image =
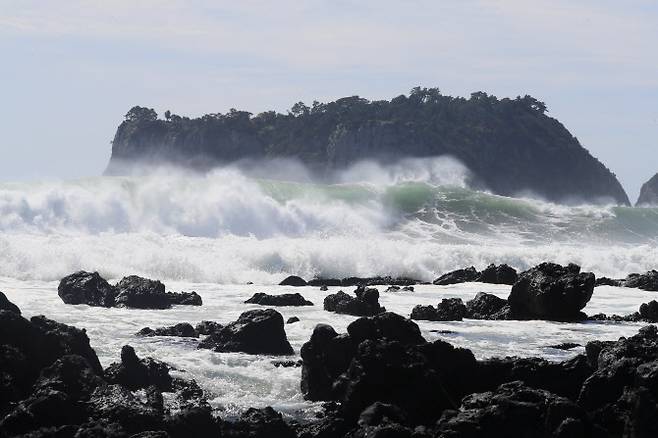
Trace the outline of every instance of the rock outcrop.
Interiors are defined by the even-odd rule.
[[[460,298],[451,298],[447,299],[443,299],[436,307],[418,305],[413,308],[411,314],[411,319],[419,320],[442,321],[461,321],[466,316],[467,310],[463,302]]]
[[[646,206],[644,207],[653,206],[658,206],[658,173],[652,177],[652,178],[642,185],[639,197],[635,205],[639,207]]]
[[[311,306],[314,304],[307,300],[299,293],[289,294],[271,295],[263,293],[255,293],[251,298],[245,301],[245,303],[262,305],[265,306]]]
[[[136,335],[145,337],[162,336],[185,337],[198,338],[199,333],[190,323],[179,323],[172,326],[163,327],[152,329],[150,327],[146,327],[137,332]],[[208,334],[208,332],[203,334]]]
[[[325,310],[332,312],[357,316],[371,316],[386,311],[379,303],[379,291],[374,288],[360,287],[355,290],[355,297],[349,295],[342,291],[332,294],[326,296],[323,303]]]
[[[282,314],[272,309],[257,309],[242,313],[239,318],[216,331],[211,332],[208,337],[200,342],[199,348],[211,349],[217,352],[241,352],[251,354],[276,355],[293,355],[293,350],[287,339]]]
[[[257,159],[295,158],[309,167],[314,174],[323,176],[365,159],[389,163],[400,159],[450,156],[462,162],[471,172],[471,185],[485,187],[494,193],[510,196],[529,191],[551,201],[560,201],[577,198],[594,202],[614,202],[629,205],[628,197],[613,173],[589,153],[561,123],[546,115],[546,105],[530,96],[500,99],[482,92],[473,93],[470,100],[441,95],[438,90],[417,87],[407,96],[402,95],[390,100],[373,102],[354,96],[308,107],[298,104],[287,114],[267,112],[254,116],[245,111],[232,111],[226,114],[212,114],[194,120],[167,113],[164,121],[151,108],[133,107],[117,130],[112,143],[112,153],[106,174],[126,173],[126,167],[155,161],[202,169],[219,164]]]
[[[198,306],[202,305],[202,298],[195,292],[165,292],[165,285],[159,281],[133,275],[125,277],[116,285],[112,286],[96,272],[92,273],[84,271],[79,271],[62,279],[58,287],[58,294],[64,303],[73,305],[82,304],[100,307],[119,307],[149,309],[166,309],[174,305],[193,305]]]
[[[594,290],[595,276],[591,273],[581,273],[579,266],[572,264],[566,267],[551,263],[543,263],[520,274],[519,278],[512,288],[508,301],[514,319],[577,320],[585,318],[581,311],[590,299]]]

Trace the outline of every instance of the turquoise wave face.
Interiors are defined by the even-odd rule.
[[[417,221],[437,227],[432,235],[438,239],[466,242],[476,240],[478,236],[488,238],[513,239],[528,243],[543,243],[555,241],[577,241],[574,239],[588,239],[587,244],[618,243],[633,243],[654,244],[658,242],[658,208],[642,208],[592,205],[564,206],[527,198],[513,198],[494,195],[461,187],[437,186],[420,182],[407,182],[383,187],[366,184],[323,185],[272,181],[258,181],[264,192],[283,203],[299,199],[323,199],[327,202],[342,202],[352,207],[373,204],[386,211],[395,219],[393,229],[403,230],[407,221]]]

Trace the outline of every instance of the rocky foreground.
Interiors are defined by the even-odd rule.
[[[247,410],[238,420],[226,421],[208,405],[208,396],[194,381],[171,377],[169,365],[151,357],[139,358],[130,345],[121,348],[120,361],[103,369],[83,330],[39,316],[26,320],[18,308],[0,292],[0,437],[318,437],[658,437],[658,329],[649,324],[631,338],[587,343],[584,354],[558,364],[539,358],[496,358],[477,361],[471,351],[439,340],[427,343],[414,320],[387,311],[378,304],[379,291],[361,284],[353,296],[343,292],[327,296],[324,309],[352,314],[367,313],[350,324],[346,333],[337,333],[331,326],[319,323],[301,350],[301,390],[307,400],[325,402],[323,414],[314,421],[300,425],[269,408]],[[518,275],[508,300],[481,293],[466,305],[459,300],[443,300],[434,310],[444,317],[491,318],[583,319],[580,312],[590,298],[595,282],[593,274],[580,272],[579,267],[543,264]],[[224,325],[209,320],[194,326],[183,324],[139,331],[140,336],[176,336],[200,338],[199,346],[219,353],[230,351],[283,356],[277,366],[299,366],[287,339],[282,315],[272,308],[259,308],[244,312],[237,320]],[[89,279],[80,283],[63,278],[60,292],[73,283],[78,294],[90,300],[108,287],[94,275],[77,273],[74,278]],[[306,305],[305,300],[294,294],[279,296],[256,294],[253,304]],[[151,293],[161,297],[164,288],[147,279],[131,281],[149,303]],[[658,303],[652,301],[639,310],[645,315],[658,315]],[[389,293],[413,293],[395,287]]]

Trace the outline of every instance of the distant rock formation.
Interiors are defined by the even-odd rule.
[[[485,188],[497,194],[509,196],[531,192],[552,201],[614,202],[629,205],[628,197],[614,174],[582,147],[577,139],[557,120],[547,116],[545,104],[530,96],[500,99],[483,92],[473,93],[469,99],[442,95],[437,88],[415,88],[408,95],[402,95],[389,100],[371,101],[355,96],[342,98],[328,103],[314,102],[312,108],[297,102],[286,115],[270,111],[253,116],[250,112],[233,110],[226,114],[209,114],[195,120],[166,112],[162,121],[154,110],[137,106],[130,110],[116,132],[113,142],[111,159],[105,174],[120,174],[126,171],[125,164],[166,163],[204,170],[220,164],[252,159],[294,158],[305,164],[320,178],[364,159],[388,163],[399,159],[415,157],[453,156],[471,171],[471,185],[476,188]]]
[[[642,185],[640,193],[636,206],[658,206],[658,173],[649,180]]]

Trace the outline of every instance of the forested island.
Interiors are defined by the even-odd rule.
[[[320,178],[335,169],[341,169],[362,160],[386,162],[409,157],[451,156],[462,162],[472,173],[471,185],[503,195],[512,196],[529,192],[551,201],[562,202],[584,201],[629,204],[628,197],[615,175],[585,149],[557,119],[548,116],[546,104],[530,96],[500,99],[484,92],[471,93],[470,98],[454,97],[441,94],[439,89],[415,87],[407,94],[388,100],[370,101],[356,95],[327,103],[313,102],[310,106],[298,101],[286,114],[270,111],[258,114],[232,109],[226,114],[208,114],[198,118],[189,118],[166,111],[162,120],[153,109],[137,106],[131,108],[115,134],[107,174],[121,174],[125,163],[169,163],[202,170],[245,159],[293,158],[305,164]]]

